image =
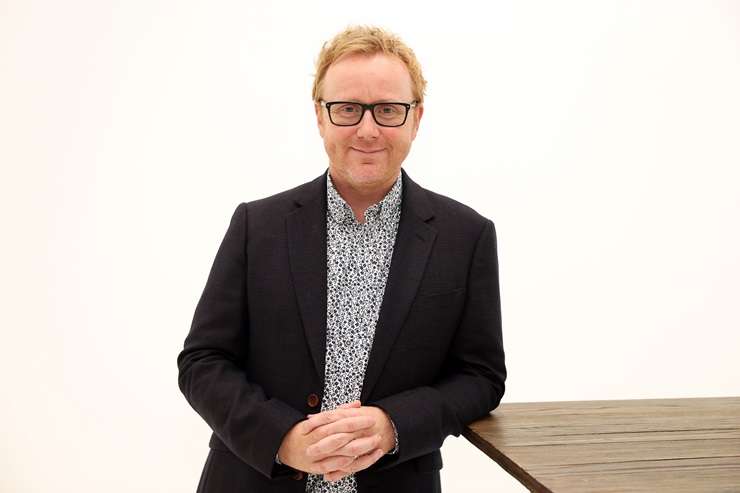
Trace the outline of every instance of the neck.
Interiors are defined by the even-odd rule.
[[[358,222],[365,223],[364,213],[366,209],[382,200],[394,185],[397,177],[388,183],[380,185],[358,188],[352,186],[337,176],[331,174],[332,183],[339,194],[347,203],[351,208]]]

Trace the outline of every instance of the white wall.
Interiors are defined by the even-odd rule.
[[[0,492],[193,492],[206,454],[209,430],[178,392],[175,363],[212,260],[236,204],[291,187],[319,175],[327,165],[309,102],[312,64],[322,42],[349,23],[379,23],[402,35],[421,59],[429,85],[424,121],[405,169],[424,186],[462,200],[497,222],[508,377],[506,401],[570,400],[740,395],[740,260],[740,23],[740,5],[730,1],[500,1],[483,8],[473,3],[335,2],[308,3],[72,0],[66,2],[5,0],[0,3],[0,212],[2,218],[0,383],[3,389]],[[525,490],[461,437],[445,442],[443,480],[447,492]]]

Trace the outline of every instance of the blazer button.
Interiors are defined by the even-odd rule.
[[[303,479],[305,475],[304,474],[302,471],[295,471],[295,472],[292,477],[292,479],[299,481]]]
[[[308,395],[307,399],[307,403],[309,407],[314,408],[318,406],[320,402],[319,397],[314,393],[312,393]]]

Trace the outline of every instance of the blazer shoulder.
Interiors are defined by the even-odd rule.
[[[246,206],[250,209],[256,210],[261,209],[276,209],[285,208],[292,209],[303,199],[313,191],[318,190],[317,182],[321,177],[287,190],[262,198],[246,202]]]
[[[325,187],[325,175],[322,175],[315,179],[290,189],[263,198],[257,199],[242,203],[237,206],[237,210],[243,208],[250,222],[273,221],[277,217],[286,215],[298,208],[301,204],[313,200],[320,200],[322,186]]]
[[[450,227],[455,227],[476,232],[480,232],[484,225],[492,221],[479,213],[471,207],[459,201],[449,197],[426,189],[422,189],[426,195],[434,211],[435,219],[439,224]]]

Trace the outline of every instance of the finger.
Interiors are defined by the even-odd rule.
[[[362,415],[368,415],[368,408],[360,405],[358,401],[352,401],[352,402],[343,404],[336,408],[331,410],[326,410],[319,413],[309,414],[309,418],[327,417],[336,420],[346,417]]]
[[[356,433],[359,437],[364,435],[358,432],[365,429],[369,433],[375,425],[375,419],[369,416],[359,416],[357,417],[349,417],[317,427],[311,433],[315,442],[334,434],[339,433]]]
[[[337,481],[353,473],[361,471],[369,467],[380,459],[384,454],[381,449],[375,449],[374,451],[363,456],[359,457],[346,467],[336,471],[332,471],[324,474],[324,480],[333,482]]]
[[[301,430],[302,434],[306,435],[310,433],[318,427],[326,425],[343,418],[343,416],[335,411],[325,411],[323,412],[310,415],[307,419],[301,422]]]
[[[313,444],[306,449],[306,455],[313,460],[319,460],[330,454],[335,455],[348,455],[353,456],[358,454],[335,454],[333,452],[343,447],[356,438],[354,434],[350,433],[337,433],[324,438]]]
[[[301,434],[306,435],[312,432],[315,428],[331,423],[335,419],[334,416],[327,412],[320,413],[314,414],[308,416],[308,418],[300,423],[300,430]]]
[[[300,424],[302,434],[306,435],[310,433],[315,429],[321,426],[349,417],[364,416],[366,413],[358,408],[348,408],[346,409],[337,409],[309,415],[308,419],[304,420]]]
[[[311,468],[313,473],[318,474],[326,474],[335,471],[346,469],[353,462],[353,457],[337,456],[332,456],[313,463]]]
[[[340,405],[338,408],[341,409],[357,408],[361,407],[361,404],[359,400],[356,400],[351,402]]]
[[[368,437],[358,438],[350,441],[344,446],[332,452],[332,455],[357,457],[366,455],[379,448],[381,441],[380,435],[373,435]]]
[[[371,452],[365,455],[359,457],[352,462],[341,470],[348,472],[355,473],[363,470],[369,467],[379,460],[385,453],[380,449],[376,449]]]
[[[338,481],[350,475],[351,473],[346,472],[339,470],[341,471],[336,471],[325,474],[324,475],[323,477],[325,481],[334,482]]]

